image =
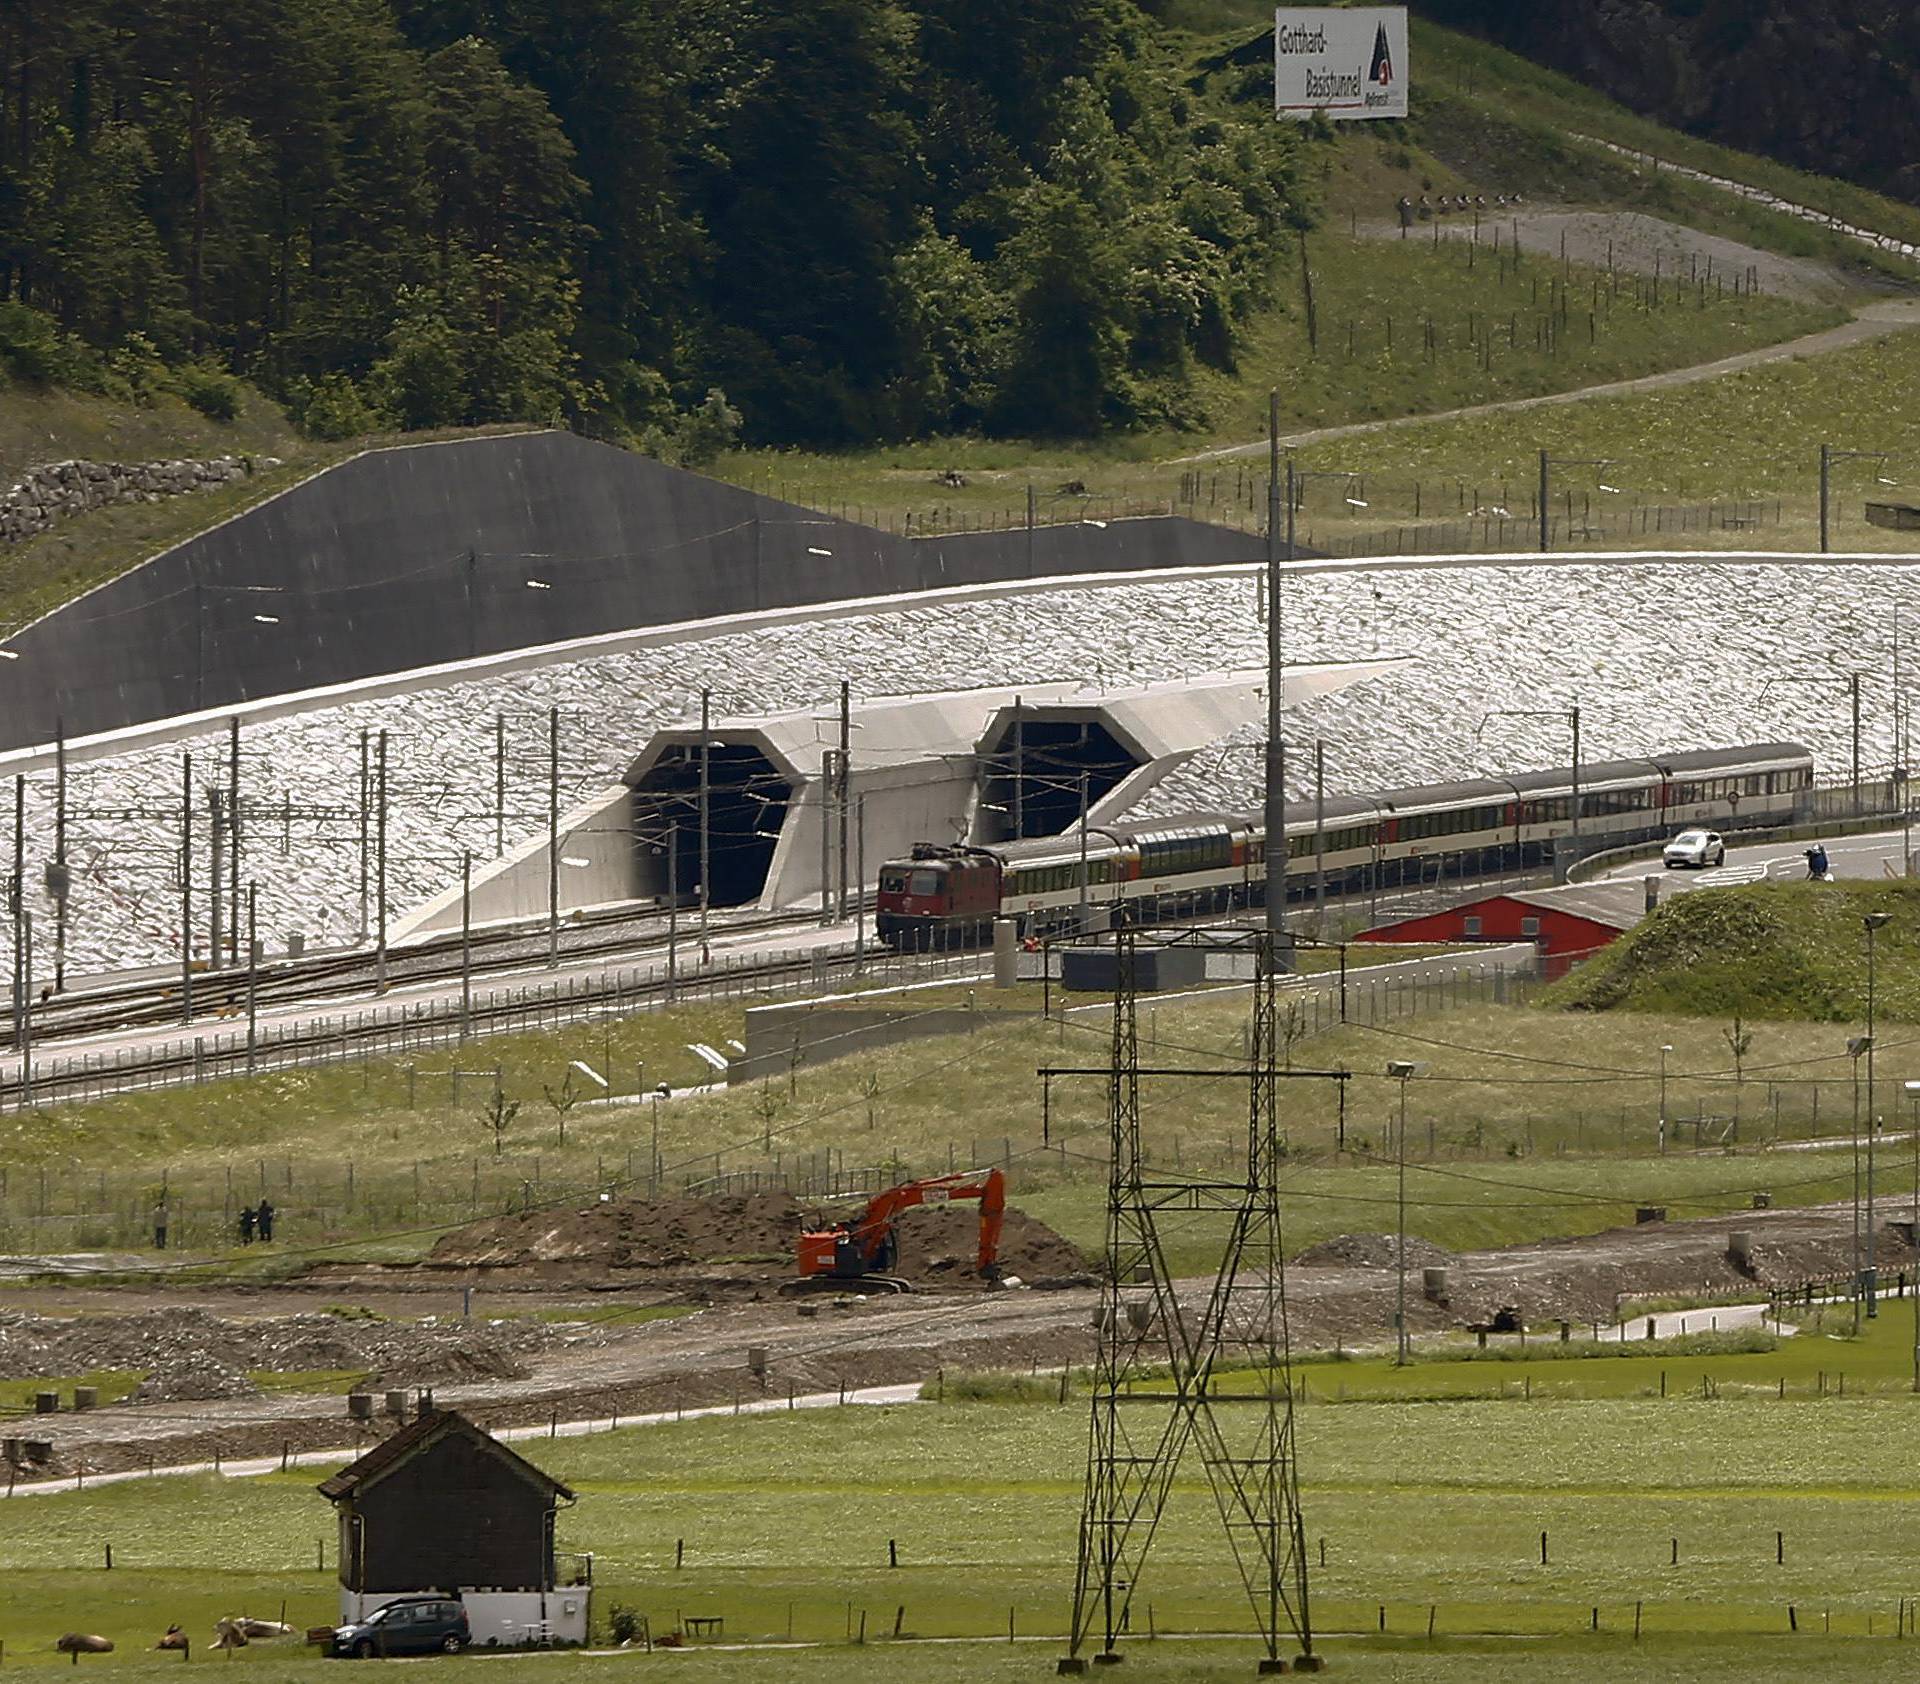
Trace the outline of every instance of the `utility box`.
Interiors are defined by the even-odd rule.
[[[1152,993],[1202,987],[1206,981],[1206,951],[1199,946],[1136,946],[1134,950],[1134,983],[1139,992]],[[1070,946],[1061,951],[1061,984],[1066,990],[1113,994],[1118,984],[1118,962],[1115,947],[1105,944],[1094,946]]]

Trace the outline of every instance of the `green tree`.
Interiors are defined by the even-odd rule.
[[[1128,418],[1131,411],[1122,310],[1128,279],[1120,244],[1087,200],[1065,187],[1039,183],[1025,196],[1019,229],[1002,260],[1010,281],[1011,307],[1008,354],[991,418],[1001,432],[1041,435],[1091,435]]]

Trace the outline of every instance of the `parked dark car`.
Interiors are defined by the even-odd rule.
[[[387,1603],[359,1622],[336,1628],[332,1654],[360,1658],[440,1652],[454,1655],[468,1646],[471,1634],[466,1610],[459,1601],[438,1597],[414,1597]]]

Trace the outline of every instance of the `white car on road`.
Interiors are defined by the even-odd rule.
[[[1685,867],[1704,868],[1723,864],[1726,852],[1724,838],[1718,833],[1695,828],[1683,831],[1664,846],[1663,858],[1666,868]]]

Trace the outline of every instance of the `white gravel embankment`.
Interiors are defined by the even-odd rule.
[[[717,715],[828,705],[843,675],[866,697],[992,684],[1072,679],[1113,687],[1261,663],[1265,647],[1251,580],[1210,578],[1053,593],[723,635],[315,712],[252,727],[243,738],[243,783],[252,814],[245,876],[260,883],[262,936],[271,952],[295,929],[324,945],[350,940],[358,926],[358,733],[390,730],[390,899],[397,912],[420,902],[454,876],[462,846],[487,859],[493,851],[493,715],[509,715],[509,844],[544,827],[547,707],[563,709],[563,807],[613,780],[658,726],[684,719],[703,684],[713,687]],[[1290,585],[1284,602],[1290,652],[1303,660],[1417,654],[1417,666],[1294,710],[1290,739],[1326,741],[1330,789],[1364,790],[1566,761],[1566,729],[1546,719],[1481,720],[1489,708],[1581,706],[1588,759],[1785,736],[1809,744],[1827,774],[1845,770],[1849,732],[1843,668],[1866,670],[1866,766],[1884,769],[1892,749],[1887,687],[1895,613],[1918,623],[1920,574],[1897,566],[1701,562],[1504,570],[1478,566],[1315,575]],[[174,959],[178,951],[177,819],[183,750],[194,753],[196,784],[224,778],[224,737],[212,736],[72,768],[70,974]],[[1251,732],[1202,754],[1155,793],[1147,812],[1257,804],[1257,761]],[[52,776],[29,779],[29,834],[51,852]],[[288,842],[273,811],[289,790],[296,809],[337,808],[331,820],[294,817]],[[198,922],[205,930],[205,795],[196,818]],[[50,970],[53,921],[35,919],[36,976]],[[1305,753],[1295,759],[1297,793],[1307,793]],[[169,818],[113,816],[132,807]]]

